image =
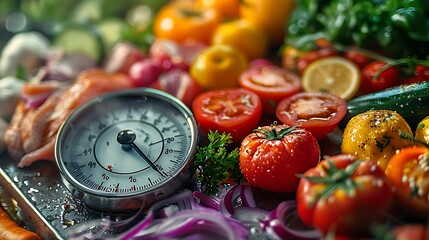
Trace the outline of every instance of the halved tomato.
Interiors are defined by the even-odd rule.
[[[303,92],[294,95],[281,101],[276,108],[276,117],[283,123],[292,126],[297,125],[311,132],[318,141],[326,136],[326,135],[334,130],[345,115],[347,111],[347,104],[345,100],[332,94],[324,92]]]
[[[395,155],[389,160],[385,172],[387,177],[395,189],[395,196],[401,206],[417,217],[426,218],[429,210],[429,203],[428,199],[429,187],[429,171],[428,167],[429,157],[429,149],[424,146],[410,146],[412,147],[403,148],[395,153]]]
[[[268,64],[266,65],[258,65],[248,69],[240,75],[239,81],[239,85],[243,88],[247,89],[257,94],[261,99],[263,107],[263,111],[270,114],[274,114],[277,106],[278,102],[285,98],[297,93],[301,90],[301,82],[299,76],[292,72],[277,66]]]
[[[192,109],[198,123],[203,131],[207,133],[209,130],[230,133],[235,143],[241,143],[242,139],[250,133],[257,127],[262,114],[262,108],[260,99],[255,93],[241,88],[229,88],[231,89],[213,90],[204,92],[197,96],[193,102]]]

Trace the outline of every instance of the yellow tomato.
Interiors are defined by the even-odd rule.
[[[415,132],[415,138],[427,143],[428,145],[429,143],[429,116],[420,121]]]
[[[242,0],[240,4],[239,14],[241,18],[246,20],[260,27],[266,31],[270,39],[271,43],[276,45],[282,43],[285,34],[287,23],[289,19],[291,14],[295,7],[295,0]]]
[[[196,0],[197,5],[206,7],[213,8],[221,14],[224,18],[228,19],[232,19],[238,17],[239,9],[239,4],[240,0]]]
[[[154,25],[153,25],[155,37],[158,39],[167,39],[182,43],[188,40],[192,40],[207,44],[210,44],[212,35],[216,28],[222,22],[222,17],[217,11],[212,8],[208,8],[198,7],[193,1],[187,0],[181,0],[177,1],[174,1],[161,8],[154,20]]]
[[[224,44],[229,45],[240,51],[247,56],[248,59],[251,60],[264,57],[268,50],[268,41],[267,37],[265,33],[262,29],[257,26],[250,23],[244,20],[236,20],[234,21],[226,22],[218,26],[213,36],[212,40],[212,44]]]
[[[361,113],[355,116],[349,121],[344,130],[341,147],[341,152],[354,155],[361,159],[372,161],[378,165],[383,169],[385,169],[390,159],[395,153],[398,150],[413,145],[411,140],[400,137],[399,133],[400,131],[411,136],[413,135],[411,129],[405,120],[397,112],[389,110],[372,110]]]
[[[212,45],[197,56],[191,67],[190,72],[191,76],[205,89],[217,89],[238,86],[238,80],[240,75],[247,67],[248,63],[246,57],[239,51],[227,45]]]

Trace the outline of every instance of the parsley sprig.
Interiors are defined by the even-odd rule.
[[[232,138],[230,134],[226,133],[221,134],[217,131],[210,131],[208,134],[208,144],[205,146],[197,148],[197,152],[195,156],[194,163],[198,168],[197,177],[205,194],[213,195],[219,192],[221,184],[231,178],[237,183],[242,182],[244,178],[239,168],[239,150],[237,147],[232,149],[228,148],[232,142]]]

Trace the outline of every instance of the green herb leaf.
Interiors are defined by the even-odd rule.
[[[231,150],[227,147],[232,143],[232,138],[230,134],[224,133],[221,134],[216,131],[210,131],[208,134],[208,143],[206,146],[200,147],[197,150],[194,161],[196,166],[198,166],[198,173],[197,177],[201,184],[204,194],[213,195],[219,192],[221,184],[230,178],[231,178],[238,183],[245,180],[239,168],[239,149],[235,148]]]

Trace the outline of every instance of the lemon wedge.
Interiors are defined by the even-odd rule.
[[[336,56],[334,57],[327,57],[319,59],[311,63],[304,71],[302,77],[302,86],[304,91],[311,92],[328,92],[344,99],[345,100],[349,100],[355,96],[359,89],[360,81],[360,71],[357,65],[346,58]]]

